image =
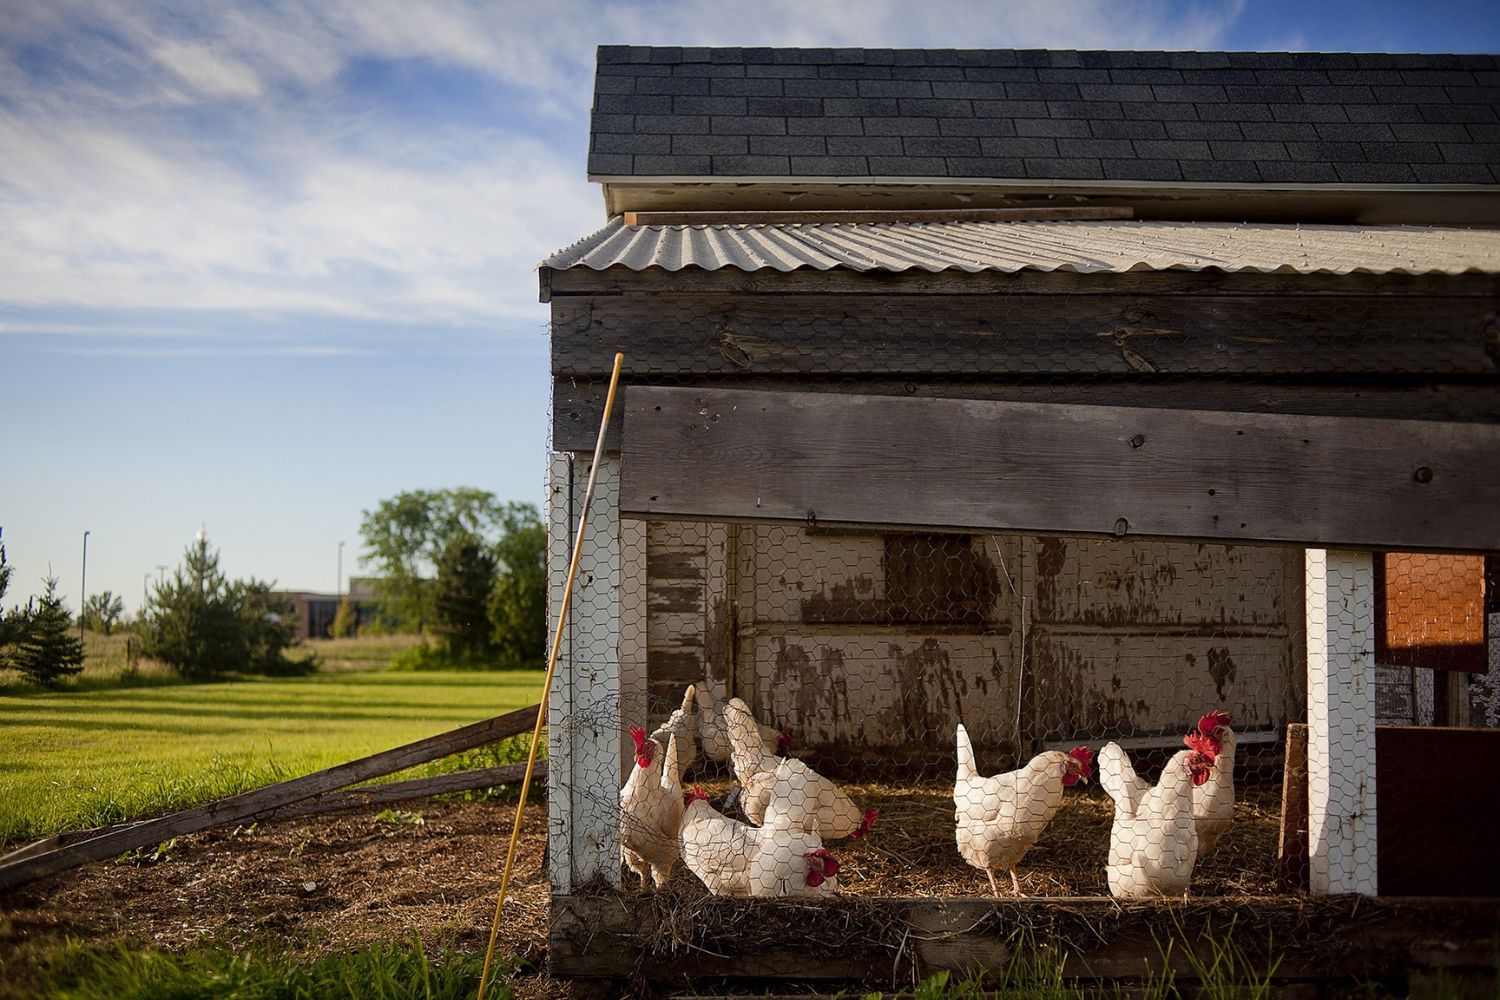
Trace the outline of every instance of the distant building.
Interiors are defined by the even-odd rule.
[[[327,592],[279,591],[278,595],[284,597],[293,604],[297,622],[295,636],[299,639],[328,638],[338,609],[341,595]],[[347,597],[354,602],[356,609],[356,627],[361,630],[378,619],[379,613],[378,578],[351,577]]]

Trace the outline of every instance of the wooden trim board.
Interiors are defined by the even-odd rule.
[[[1500,550],[1500,425],[1004,402],[637,386],[625,395],[621,511],[643,517],[879,524],[998,531],[1163,537],[1373,548],[1470,551]]]
[[[1494,301],[1485,297],[1365,296],[1311,296],[1307,297],[1122,295],[894,295],[869,292],[860,295],[812,294],[798,296],[719,294],[569,296],[552,300],[551,364],[554,376],[605,377],[617,351],[625,352],[625,377],[710,375],[1034,376],[1165,375],[1269,376],[1326,375],[1457,375],[1494,377],[1497,369]]]

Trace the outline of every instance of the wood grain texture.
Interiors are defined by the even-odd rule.
[[[163,817],[110,829],[100,835],[44,853],[28,856],[0,868],[1,890],[174,837],[249,819],[278,807],[308,799],[316,795],[529,731],[536,720],[536,705],[314,773],[186,809]]]
[[[1379,381],[1330,377],[1313,381],[1250,381],[1227,378],[1159,376],[1105,379],[1080,378],[1045,382],[870,378],[840,379],[752,376],[725,381],[721,378],[671,379],[671,385],[805,392],[851,393],[914,398],[964,398],[1019,402],[1064,403],[1257,413],[1278,413],[1500,424],[1500,378],[1472,380],[1394,379]],[[552,414],[552,448],[556,451],[588,451],[594,447],[608,383],[573,376],[554,379]],[[607,430],[606,449],[618,452],[623,421],[615,420]]]
[[[1278,879],[1283,887],[1291,892],[1306,892],[1309,878],[1308,791],[1307,756],[1308,726],[1304,723],[1292,723],[1285,728],[1282,809],[1277,858]]]
[[[737,295],[589,296],[554,299],[552,306],[552,371],[559,376],[603,376],[611,371],[616,351],[626,352],[625,376],[664,375],[827,374],[849,375],[944,374],[969,376],[1146,374],[1291,375],[1347,373],[1492,375],[1500,371],[1492,301],[1481,298],[1338,296],[1299,299],[1249,296],[1008,295],[865,295]]]
[[[554,897],[547,964],[554,975],[678,982],[707,975],[858,983],[870,988],[897,988],[942,971],[995,975],[1006,966],[1018,927],[1029,928],[1040,947],[1065,946],[1064,979],[1090,981],[1134,980],[1169,967],[1181,982],[1195,979],[1186,948],[1211,965],[1213,948],[1203,932],[1220,933],[1234,921],[1236,947],[1256,969],[1269,969],[1273,953],[1279,960],[1267,977],[1277,985],[1298,981],[1348,985],[1403,978],[1430,963],[1434,939],[1443,953],[1481,956],[1479,967],[1493,970],[1493,936],[1500,907],[1494,900],[1309,900],[1303,896],[1119,902],[1107,897],[1042,897],[1026,899],[870,898],[812,906],[790,902],[678,897],[676,907],[696,910],[691,920],[678,919],[651,895],[599,894]],[[753,935],[723,931],[737,921],[753,921]],[[1164,941],[1175,946],[1164,958]]]
[[[621,509],[640,516],[873,524],[1371,547],[1486,551],[1500,549],[1500,426],[1407,421],[821,394],[635,387],[626,396]]]

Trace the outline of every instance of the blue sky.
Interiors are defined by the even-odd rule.
[[[356,566],[360,513],[403,489],[474,485],[509,499],[542,502],[548,399],[545,308],[536,302],[535,262],[604,223],[601,194],[584,176],[592,52],[598,43],[1433,51],[1500,50],[1500,6],[1492,3],[1186,2],[1135,0],[1012,0],[1007,3],[779,0],[755,4],[636,2],[446,2],[371,0],[226,5],[150,0],[128,3],[52,1],[8,6],[0,36],[0,530],[16,573],[9,601],[35,593],[50,566],[76,609],[83,531],[90,530],[88,591],[113,590],[137,607],[145,576],[175,562],[203,525],[231,575],[273,579],[288,587],[333,590],[341,539],[346,574]]]

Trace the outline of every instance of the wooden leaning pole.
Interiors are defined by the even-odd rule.
[[[511,836],[506,855],[479,986],[478,999],[483,1000],[487,989],[501,914],[514,862],[542,730],[547,714],[551,687],[560,651],[561,641],[570,605],[571,595],[585,536],[589,510],[605,445],[605,435],[616,394],[624,357],[623,353],[616,353],[590,472],[582,503],[565,586],[560,604],[541,695]]]

